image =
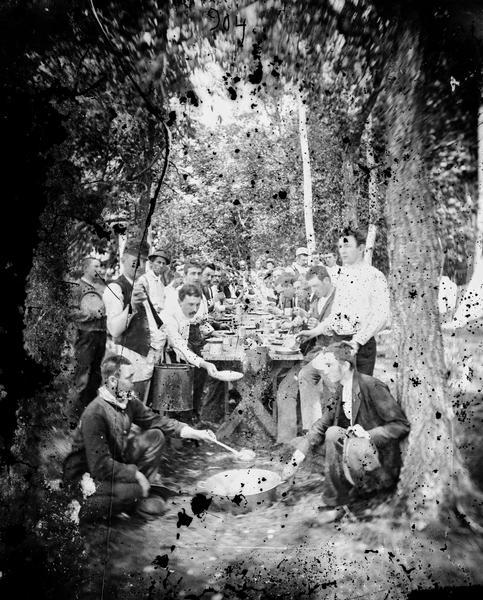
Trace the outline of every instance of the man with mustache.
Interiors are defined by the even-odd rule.
[[[81,503],[80,519],[91,520],[122,512],[137,511],[140,515],[151,514],[161,514],[165,509],[164,502],[159,498],[149,496],[151,484],[159,478],[158,470],[166,435],[209,442],[217,439],[212,431],[197,430],[179,421],[157,414],[142,403],[134,392],[133,378],[135,370],[130,361],[123,356],[113,355],[103,360],[102,367],[103,385],[99,388],[97,396],[84,411],[75,432],[71,451],[64,464],[64,481]],[[130,430],[134,423],[141,432],[136,435]]]

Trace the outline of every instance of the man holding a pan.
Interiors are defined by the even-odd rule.
[[[356,361],[353,348],[346,342],[338,342],[327,347],[313,362],[315,368],[319,369],[326,380],[337,387],[335,394],[324,405],[321,418],[315,422],[299,443],[283,473],[283,478],[288,481],[295,473],[311,449],[325,443],[325,474],[323,498],[327,522],[337,520],[344,512],[343,506],[362,496],[393,487],[397,481],[401,464],[399,441],[408,434],[410,427],[406,416],[383,382],[371,376],[360,373],[355,369]]]

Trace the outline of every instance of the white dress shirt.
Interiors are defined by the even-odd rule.
[[[193,352],[188,347],[188,342],[190,326],[193,321],[187,318],[183,313],[179,304],[172,310],[165,309],[159,314],[163,322],[163,328],[167,336],[168,343],[175,351],[178,359],[183,358],[186,362],[199,368],[203,359]]]
[[[353,340],[362,346],[385,326],[390,316],[390,304],[389,291],[386,279],[382,272],[370,265],[361,262],[354,265],[342,267],[338,279],[331,314],[322,322],[320,333],[328,334],[333,333],[341,335],[353,335]]]
[[[341,268],[339,265],[335,265],[330,267],[327,266],[325,267],[330,277],[332,285],[336,286],[341,270],[342,266]]]
[[[164,308],[166,294],[165,287],[160,275],[156,275],[152,270],[150,270],[140,277],[140,278],[153,305],[158,314]]]
[[[349,421],[352,426],[352,398],[353,380],[353,376],[342,386],[342,407],[345,415]]]
[[[165,308],[168,313],[172,314],[176,314],[180,310],[178,298],[178,292],[181,286],[177,288],[166,288]],[[196,314],[190,322],[194,324],[199,324],[208,321],[208,306],[207,301],[203,293],[202,295],[200,306]],[[169,291],[168,293],[168,289],[173,289],[173,292]]]

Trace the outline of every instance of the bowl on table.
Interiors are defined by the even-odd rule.
[[[275,352],[279,354],[288,355],[299,353],[300,349],[299,347],[288,347],[281,345],[283,346],[276,346],[274,349]]]

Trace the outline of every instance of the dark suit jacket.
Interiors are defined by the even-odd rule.
[[[157,414],[137,399],[130,399],[125,409],[115,406],[98,395],[86,408],[82,415],[78,426],[74,434],[72,448],[64,463],[64,479],[69,480],[74,480],[81,477],[85,472],[89,472],[94,479],[101,480],[112,480],[130,482],[136,482],[137,467],[133,464],[127,464],[124,457],[131,426],[134,422],[143,430],[154,428],[160,429],[164,434],[178,436],[185,424],[173,419]]]
[[[381,381],[373,377],[355,371],[354,376],[352,394],[352,423],[361,425],[370,435],[373,442],[378,450],[382,467],[391,478],[397,477],[401,463],[399,447],[399,440],[408,434],[410,427],[409,423],[403,411],[391,394],[387,386]],[[339,386],[334,396],[326,402],[321,419],[315,422],[305,437],[299,445],[299,449],[306,454],[310,448],[322,444],[325,440],[325,433],[330,426],[346,426],[347,422],[342,406],[342,386]]]

